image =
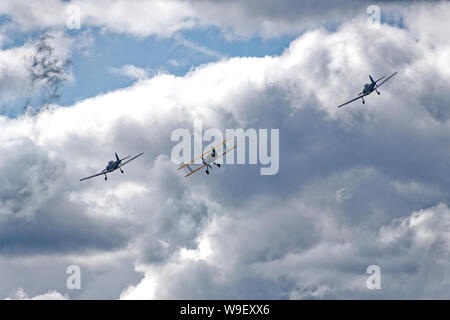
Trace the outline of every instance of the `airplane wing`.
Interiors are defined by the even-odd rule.
[[[192,174],[206,167],[206,165],[210,165],[212,163],[218,158],[218,154],[214,157],[213,158],[211,154],[204,158],[204,160],[206,164],[194,164],[196,163],[186,164],[184,167],[185,171],[189,172],[188,173],[186,176],[186,177],[191,174]]]
[[[369,94],[361,94],[361,95],[353,99],[348,101],[343,104],[340,105],[336,108],[339,108],[352,102],[362,98],[368,95]]]
[[[106,170],[102,171],[103,172],[87,177],[79,180],[81,181],[89,179],[95,177],[102,175],[106,173],[108,173],[111,171],[107,171]]]
[[[190,176],[190,175],[195,173],[205,167],[206,167],[205,163],[204,165],[202,165],[196,169],[194,170],[189,166],[191,165],[185,166],[191,171],[186,175],[184,176],[186,177]]]
[[[129,156],[125,157],[119,160],[121,160],[122,161],[127,159],[131,157],[132,156]]]
[[[209,154],[205,159],[204,157],[204,162],[207,164],[197,164],[193,163],[187,164],[184,165],[183,169],[188,172],[188,175],[192,174],[198,171],[214,162],[218,157],[217,153],[216,156],[212,157],[212,154]]]
[[[394,73],[387,78],[379,84],[376,85],[376,89],[377,88],[379,87],[390,79],[398,73],[396,72]]]
[[[382,76],[382,77],[378,79],[375,81],[376,83],[383,79],[385,76]]]
[[[190,162],[186,164],[185,164],[178,168],[178,170],[182,169],[189,165],[194,163],[195,161],[199,159],[203,156],[208,155],[210,152],[211,154],[212,149],[206,152],[194,159]],[[224,144],[232,138],[230,138],[223,141],[223,142],[213,147],[216,148]]]
[[[135,159],[143,154],[144,153],[141,153],[124,162],[119,166],[123,166]]]
[[[223,156],[230,151],[236,148],[236,146],[233,146],[233,147],[224,152],[220,155],[216,156],[213,160],[209,161],[206,161],[208,165],[209,164],[211,163],[215,160],[222,157]],[[195,173],[205,167],[207,166],[205,164],[194,170],[190,169],[188,170],[192,170],[184,177],[187,177]],[[189,169],[189,166],[188,167]]]

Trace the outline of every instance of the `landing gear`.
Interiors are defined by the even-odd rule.
[[[362,103],[365,104],[365,101],[363,97],[362,99]]]
[[[211,165],[204,160],[203,155],[202,157],[202,162],[204,165],[205,167],[206,165],[206,174],[210,175],[209,174],[209,173],[208,169],[212,168]]]
[[[221,167],[220,164],[214,163],[217,167]]]
[[[379,93],[376,89],[377,94],[380,95],[380,91]]]
[[[107,176],[105,174],[105,182],[107,180]]]
[[[123,175],[124,172],[120,167],[120,171]]]

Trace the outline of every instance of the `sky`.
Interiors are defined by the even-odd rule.
[[[234,0],[72,1],[46,0],[37,2],[4,0],[0,4],[0,178],[0,299],[450,299],[450,87],[450,45],[449,32],[450,3],[445,1],[304,1]],[[279,131],[279,170],[273,175],[261,175],[260,164],[229,164],[185,178],[170,154],[176,143],[170,137],[178,128],[193,132],[197,122],[205,129],[275,129]],[[101,171],[116,152],[121,156],[145,153],[124,168],[124,175],[114,171],[105,182],[102,177],[80,182],[81,178]],[[396,76],[380,88],[381,95],[374,94],[339,109],[335,107],[358,94],[371,75],[377,78],[397,72]],[[379,266],[381,288],[369,289],[367,267]],[[80,270],[80,288],[67,286],[72,265]],[[374,26],[368,7],[375,4],[380,11],[380,22]]]

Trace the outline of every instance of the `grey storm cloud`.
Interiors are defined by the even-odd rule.
[[[52,181],[59,170],[61,170],[61,164],[49,160],[46,150],[37,146],[30,140],[26,138],[12,140],[2,144],[2,166],[1,187],[0,198],[2,223],[3,227],[8,225],[7,221],[16,220],[20,221],[32,219],[36,210],[47,198],[51,192]],[[15,164],[14,169],[7,169],[11,162]],[[7,243],[2,242],[3,246]]]
[[[86,287],[78,297],[102,298],[109,287],[121,298],[412,298],[449,297],[447,263],[448,247],[449,193],[450,181],[448,177],[450,146],[445,108],[449,100],[446,94],[435,95],[449,79],[449,64],[444,58],[449,41],[429,42],[435,35],[421,25],[450,14],[448,4],[426,7],[421,4],[402,10],[406,28],[384,25],[378,30],[369,30],[362,19],[348,20],[334,32],[319,28],[302,34],[279,56],[228,58],[199,67],[180,77],[164,74],[141,80],[126,88],[81,101],[68,108],[53,106],[35,115],[26,115],[16,119],[0,118],[3,132],[0,137],[2,170],[8,173],[1,178],[0,245],[0,272],[10,279],[0,293],[12,297],[20,287],[30,296],[57,291],[64,294],[64,268],[66,264],[79,263],[88,275]],[[280,172],[273,176],[260,176],[258,165],[227,165],[208,176],[202,173],[185,179],[170,160],[171,132],[179,128],[191,129],[195,120],[202,120],[205,128],[278,128],[280,132]],[[377,77],[397,70],[399,74],[382,88],[380,96],[369,96],[365,105],[356,102],[341,109],[335,107],[360,91],[369,74]],[[144,156],[125,167],[125,174],[112,173],[107,183],[101,178],[80,183],[79,178],[102,169],[116,151],[122,156],[144,152]],[[48,265],[55,275],[38,271],[50,283],[39,290],[26,279],[18,280],[14,273],[13,264],[21,265],[20,276],[25,273],[28,265]],[[366,267],[373,264],[380,265],[382,272],[382,290],[371,291],[366,288]],[[10,158],[16,164],[10,172]]]
[[[67,164],[60,158],[51,154],[44,148],[38,146],[29,139],[23,138],[3,143],[1,149],[2,169],[0,200],[1,207],[0,212],[0,253],[8,255],[18,255],[48,252],[63,252],[82,251],[88,248],[110,249],[123,245],[126,238],[126,234],[120,221],[106,221],[102,219],[94,220],[84,213],[84,209],[75,203],[66,200],[64,193],[64,188],[65,181],[61,180],[62,172],[67,169]],[[13,162],[14,168],[10,168]]]

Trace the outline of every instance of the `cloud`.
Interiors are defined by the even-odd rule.
[[[114,74],[122,75],[131,79],[136,80],[147,78],[149,74],[148,70],[134,66],[135,65],[125,65],[119,68],[110,68],[110,72]]]
[[[112,3],[104,0],[94,2],[82,0],[74,2],[68,2],[56,0],[46,0],[36,4],[31,4],[26,1],[4,1],[0,7],[0,12],[11,17],[11,24],[25,32],[35,29],[56,28],[66,27],[68,21],[76,12],[67,11],[69,6],[75,6],[79,8],[81,26],[99,27],[109,32],[131,34],[138,37],[145,37],[153,35],[164,37],[170,37],[180,31],[196,28],[218,28],[229,39],[241,39],[255,36],[270,37],[298,34],[310,29],[325,25],[332,28],[347,20],[359,17],[360,21],[366,21],[367,17],[366,11],[368,2],[360,0],[347,0],[338,2],[327,0],[311,0],[303,1],[287,0],[279,2],[274,2],[269,0],[221,1],[193,0],[188,1],[176,0],[169,0],[135,1],[131,4],[127,1],[116,1]],[[379,5],[384,15],[396,18],[400,9],[407,10],[411,5],[403,1],[392,2],[382,1]],[[415,2],[416,7],[421,6]],[[427,27],[428,32],[432,31]]]
[[[32,89],[32,85],[29,73],[26,67],[25,58],[32,54],[32,45],[26,45],[21,47],[15,47],[5,50],[0,50],[0,84],[3,93],[4,93],[0,99],[0,104],[2,111],[9,111],[8,105],[12,103],[17,99],[29,95]]]
[[[182,1],[163,1],[157,0],[149,2],[145,1],[135,1],[131,4],[125,0],[112,3],[105,1],[92,2],[86,1],[69,2],[56,0],[45,0],[36,5],[25,1],[4,1],[0,7],[0,13],[7,15],[11,18],[11,24],[18,30],[28,32],[34,29],[59,28],[65,28],[72,17],[80,13],[81,28],[85,25],[104,28],[106,30],[119,33],[127,33],[139,36],[157,35],[168,36],[179,30],[193,27],[195,18],[189,4]],[[67,9],[74,5],[81,9],[73,12]]]
[[[72,53],[73,40],[61,32],[53,31],[44,34],[36,39],[27,40],[22,46],[12,47],[8,49],[0,50],[0,59],[1,63],[0,72],[0,84],[4,94],[0,100],[0,109],[3,113],[15,115],[20,114],[22,110],[17,110],[20,108],[25,109],[29,107],[35,107],[38,109],[46,104],[57,102],[61,93],[62,87],[66,82],[74,80],[71,72],[70,63],[70,57]]]
[[[221,298],[256,299],[318,299],[381,298],[388,299],[399,298],[446,298],[449,294],[446,285],[450,277],[447,260],[448,248],[448,207],[442,204],[413,213],[409,216],[400,218],[380,227],[378,234],[368,230],[351,229],[339,224],[332,211],[327,212],[309,207],[294,206],[290,203],[287,210],[275,210],[280,219],[266,218],[267,210],[262,217],[259,210],[242,218],[242,212],[236,213],[240,220],[223,216],[214,221],[207,230],[204,239],[209,240],[213,253],[204,259],[194,259],[180,255],[173,256],[170,262],[160,267],[146,267],[146,277],[136,286],[130,287],[122,293],[121,298],[146,299],[214,299]],[[366,267],[373,264],[380,265],[382,278],[382,290],[372,291],[366,288]],[[420,289],[414,285],[421,282]],[[443,227],[435,228],[441,222]],[[317,228],[321,223],[325,228]],[[329,230],[334,225],[336,230]],[[285,226],[281,220],[290,226]]]
[[[186,39],[177,33],[174,37],[174,39],[180,43],[182,45],[188,48],[198,52],[202,54],[220,59],[220,58],[224,58],[224,55],[216,51],[200,45]]]
[[[380,233],[381,242],[390,243],[406,240],[410,246],[416,248],[433,249],[433,246],[444,254],[448,254],[450,247],[450,239],[448,233],[450,226],[450,211],[446,204],[441,203],[431,208],[414,212],[411,216],[397,219],[387,226],[381,228]]]
[[[42,103],[45,104],[56,102],[60,97],[62,84],[70,79],[70,73],[67,72],[68,67],[71,63],[67,56],[70,54],[67,51],[63,53],[55,52],[55,47],[54,42],[55,37],[49,34],[45,34],[37,39],[35,45],[35,51],[29,60],[28,70],[30,74],[32,85],[46,89]],[[64,38],[60,34],[60,40]],[[67,44],[62,47],[67,48]]]
[[[8,170],[7,167],[3,167],[4,173],[2,176],[0,203],[1,203],[1,216],[5,218],[14,217],[27,219],[32,217],[35,211],[51,192],[50,189],[52,184],[51,181],[61,167],[56,163],[50,160],[51,156],[47,154],[46,150],[35,145],[28,138],[14,139],[2,144],[1,148],[3,161],[1,162],[5,165],[10,161],[16,164],[20,171],[12,170]]]
[[[429,42],[427,32],[411,26],[416,21],[432,20],[434,13],[419,6],[420,11],[405,11],[408,29],[384,25],[377,31],[369,30],[361,19],[348,20],[334,32],[319,28],[298,36],[280,56],[226,58],[199,67],[182,76],[160,74],[135,82],[132,86],[80,101],[69,107],[50,106],[35,115],[24,115],[14,119],[0,117],[3,172],[0,219],[2,251],[0,271],[9,281],[0,291],[4,297],[21,287],[32,296],[53,290],[65,293],[56,283],[65,283],[65,267],[73,259],[83,262],[81,274],[87,274],[86,287],[82,293],[69,293],[69,297],[101,297],[107,293],[101,286],[113,278],[116,297],[129,298],[404,298],[448,297],[448,264],[438,256],[446,244],[446,222],[437,227],[437,220],[447,221],[449,197],[443,190],[449,190],[450,180],[444,173],[449,167],[448,118],[438,118],[423,102],[430,98],[437,105],[450,99],[445,93],[435,98],[432,78],[448,82],[450,75],[447,63],[443,59],[449,41]],[[205,128],[280,128],[280,172],[273,176],[260,176],[257,166],[226,166],[207,176],[200,173],[186,180],[170,159],[172,130],[179,128],[192,130],[193,120],[202,120]],[[370,74],[380,76],[396,70],[400,73],[382,88],[380,96],[369,96],[365,105],[356,103],[337,110],[336,105],[358,92]],[[103,169],[115,151],[124,156],[144,152],[144,156],[125,167],[125,174],[113,173],[106,183],[102,178],[79,182],[80,178]],[[53,287],[35,289],[29,277],[17,278],[46,258],[54,265],[51,273],[39,269],[39,275],[52,280]],[[383,290],[371,291],[365,287],[367,265],[381,265]],[[420,289],[415,283],[426,283]],[[421,19],[408,19],[413,14]]]
[[[12,298],[12,299],[17,300],[67,300],[67,297],[56,291],[52,291],[41,294],[30,298],[27,294],[23,289],[19,289],[16,293]]]

